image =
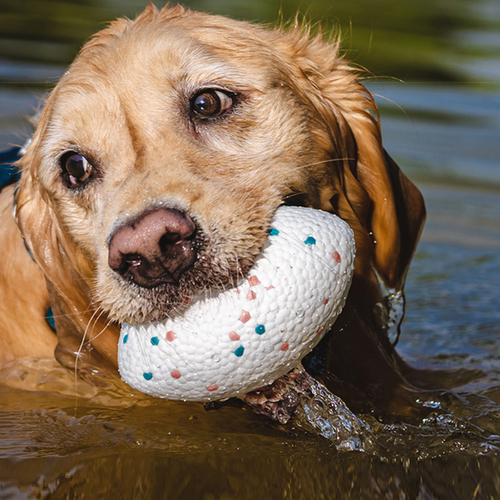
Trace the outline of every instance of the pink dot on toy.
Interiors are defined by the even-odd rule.
[[[177,369],[172,371],[171,370],[171,374],[172,378],[177,379],[181,378],[181,374]]]
[[[287,342],[283,342],[282,346],[281,346],[280,350],[286,352],[289,348],[289,343]]]
[[[333,257],[336,262],[340,264],[341,262],[341,258],[340,254],[336,251],[334,252],[333,253]]]
[[[239,318],[239,320],[243,323],[244,323],[248,322],[251,318],[250,312],[243,310]]]
[[[212,384],[205,388],[207,389],[207,390],[211,392],[216,390],[220,387],[216,384]]]
[[[230,340],[235,341],[241,340],[240,339],[240,335],[238,335],[235,331],[231,331],[229,334],[229,336]]]
[[[248,281],[250,285],[251,286],[255,286],[261,283],[260,282],[260,281],[256,275],[255,275],[248,277]]]
[[[177,336],[175,332],[173,331],[168,331],[166,334],[166,340],[170,342],[177,338]]]
[[[246,297],[247,300],[255,300],[257,296],[257,295],[253,290],[249,290]]]

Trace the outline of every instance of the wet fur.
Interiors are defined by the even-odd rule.
[[[305,364],[311,372],[356,408],[379,407],[385,412],[404,414],[414,411],[414,387],[406,380],[412,373],[392,349],[387,338],[387,304],[380,282],[393,291],[400,291],[426,215],[422,195],[383,150],[378,112],[374,100],[360,82],[360,74],[339,55],[339,45],[308,34],[306,28],[272,29],[173,7],[159,11],[151,5],[134,21],[120,19],[90,40],[47,99],[32,140],[21,161],[22,177],[17,198],[17,227],[10,213],[12,190],[2,192],[2,231],[9,239],[2,239],[0,251],[8,270],[2,282],[0,362],[24,356],[46,356],[55,348],[56,358],[65,366],[74,367],[75,353],[80,352],[79,366],[115,370],[118,332],[122,321],[142,322],[161,319],[180,310],[192,294],[208,288],[230,286],[249,269],[262,247],[274,211],[281,203],[300,204],[335,213],[348,222],[356,236],[357,256],[354,280],[344,313]],[[200,226],[198,261],[176,287],[167,284],[157,289],[142,289],[118,276],[108,267],[108,243],[113,230],[147,210],[165,206],[186,210]],[[197,90],[216,87],[239,95],[231,113],[203,122],[192,118],[188,103]],[[62,180],[58,158],[68,150],[76,150],[90,159],[99,175],[84,189],[71,192]],[[50,302],[55,314],[57,341],[42,317]],[[35,258],[36,266],[22,247],[21,233]],[[26,296],[32,297],[32,304],[26,308]]]

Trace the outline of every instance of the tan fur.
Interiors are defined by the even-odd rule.
[[[84,337],[92,342],[81,359],[91,365],[116,367],[116,341],[121,322],[159,320],[180,308],[187,297],[200,289],[230,285],[248,269],[261,249],[273,213],[280,204],[299,195],[304,205],[337,213],[353,227],[358,248],[354,284],[338,332],[354,331],[367,350],[366,357],[386,367],[373,369],[387,374],[387,385],[394,385],[393,395],[410,388],[401,373],[405,366],[390,352],[385,332],[383,299],[377,274],[389,288],[400,291],[426,214],[421,195],[383,150],[377,109],[373,99],[359,81],[359,75],[339,55],[338,46],[303,33],[299,28],[267,30],[262,27],[173,7],[158,11],[151,4],[136,21],[119,20],[90,40],[47,99],[31,144],[21,162],[23,171],[16,213],[21,231],[47,281],[58,332],[57,359],[71,367]],[[119,278],[108,266],[108,241],[115,228],[150,208],[164,206],[186,210],[202,228],[206,244],[195,266],[198,272],[190,282],[165,294],[141,290]],[[53,341],[30,342],[48,329],[40,322],[40,330],[26,324],[40,318],[40,301],[48,302],[39,271],[36,283],[29,285],[9,272],[1,284],[39,293],[31,307],[15,318],[2,319],[2,345],[20,337],[33,351],[11,349],[5,359],[21,355],[45,356]],[[189,118],[188,101],[197,90],[216,87],[239,94],[239,104],[227,117],[212,123],[195,123]],[[91,157],[100,176],[77,195],[61,181],[58,158],[71,149]],[[342,334],[333,332],[323,344],[327,358],[324,380],[338,379],[337,341]],[[23,245],[12,220],[3,223],[15,243],[1,244],[4,256]],[[366,383],[358,373],[336,392]],[[12,268],[25,266],[13,261]],[[342,342],[342,350],[353,340]],[[385,406],[393,411],[390,400]]]
[[[13,187],[9,187],[3,191],[0,197],[0,216],[1,252],[0,257],[2,264],[0,276],[0,363],[23,357],[34,355],[38,357],[52,357],[58,340],[43,319],[49,305],[49,299],[45,287],[44,277],[38,266],[31,260],[25,248],[18,229],[13,222],[12,211]]]

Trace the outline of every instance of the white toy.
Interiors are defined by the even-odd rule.
[[[313,349],[332,325],[343,308],[350,284],[354,265],[355,248],[352,230],[340,218],[325,212],[308,208],[292,207],[280,207],[276,213],[263,251],[245,280],[236,288],[195,299],[183,314],[160,323],[130,325],[126,323],[122,326],[118,351],[119,370],[124,381],[140,391],[154,396],[177,400],[192,401],[222,400],[235,396],[239,396],[272,382],[298,365],[303,357]]]

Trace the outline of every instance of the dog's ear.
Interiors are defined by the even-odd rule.
[[[21,169],[21,179],[16,197],[16,218],[27,247],[48,280],[53,283],[58,292],[62,296],[71,295],[72,290],[75,286],[73,279],[69,279],[71,274],[84,275],[88,270],[88,263],[79,252],[75,252],[68,235],[62,228],[53,209],[53,201],[51,196],[42,184],[42,178],[46,184],[57,184],[57,179],[50,179],[54,175],[49,173],[49,166],[44,167],[44,140],[50,132],[48,124],[52,102],[54,98],[54,91],[46,101],[44,108],[39,117],[35,132],[24,154],[18,163]]]
[[[22,172],[19,188],[16,198],[16,217],[27,248],[45,276],[55,321],[58,340],[55,356],[63,365],[74,369],[75,354],[80,352],[86,335],[92,337],[108,328],[109,323],[105,314],[96,315],[88,284],[92,282],[93,270],[91,264],[72,241],[55,214],[51,197],[43,187],[40,178],[46,174],[43,170],[43,139],[47,131],[47,118],[50,106],[50,97],[41,115],[34,136],[25,154],[19,162]],[[116,363],[116,345],[109,341],[113,336],[102,335],[92,343],[98,352],[92,352],[92,365],[105,366],[107,362]],[[86,361],[85,357],[80,356],[81,361]]]
[[[315,38],[302,51],[303,57],[298,59],[303,74],[308,80],[310,87],[307,98],[320,116],[331,142],[332,171],[331,200],[332,209],[350,224],[355,233],[359,260],[358,272],[368,272],[362,267],[372,263],[387,287],[396,290],[401,289],[425,219],[425,207],[422,195],[416,187],[404,174],[383,148],[378,110],[373,97],[359,81],[359,72],[352,69],[338,54],[338,44],[329,45]]]

